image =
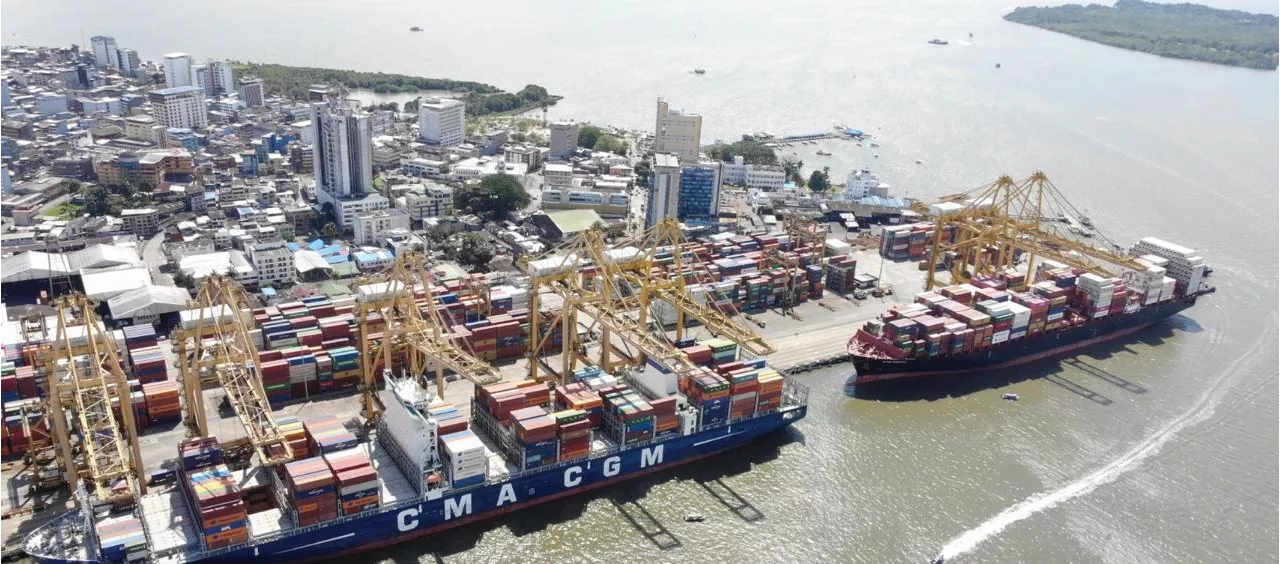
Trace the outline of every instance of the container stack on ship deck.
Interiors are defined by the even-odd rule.
[[[1033,274],[1009,269],[995,276],[974,278],[971,282],[918,293],[913,304],[894,307],[856,332],[849,345],[857,371],[852,381],[859,384],[916,375],[935,375],[971,371],[989,365],[1009,366],[1092,343],[1118,332],[1137,330],[1193,305],[1203,286],[1205,262],[1191,250],[1149,237],[1129,250],[1137,262],[1115,277],[1088,272],[1051,260],[1038,260]],[[1047,334],[1059,335],[1047,342]]]

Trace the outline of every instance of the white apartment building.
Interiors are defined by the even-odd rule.
[[[698,163],[700,149],[702,116],[671,110],[665,100],[659,99],[657,105],[657,116],[655,130],[654,153],[676,154],[683,163]]]
[[[120,60],[118,52],[118,46],[114,37],[104,36],[95,36],[90,39],[96,66],[100,68],[120,68]]]
[[[197,86],[194,59],[187,53],[171,53],[164,56],[163,64],[166,88],[171,88],[189,86]]]
[[[205,128],[208,124],[208,119],[203,90],[196,86],[182,86],[151,91],[148,96],[153,108],[153,113],[157,123],[166,128],[183,128],[197,130]]]
[[[338,225],[345,228],[353,226],[356,217],[361,214],[390,208],[389,202],[385,197],[375,193],[328,200],[322,198],[323,191],[317,190],[317,196],[322,204],[326,201],[333,203]]]
[[[838,197],[845,200],[858,200],[870,196],[887,197],[890,188],[888,184],[882,182],[867,169],[852,170],[847,177],[845,189]]]
[[[405,210],[397,209],[387,209],[360,214],[355,217],[353,222],[354,240],[356,244],[364,246],[380,246],[380,242],[388,231],[399,229],[408,230],[411,224],[411,218]]]
[[[444,185],[431,183],[419,189],[412,188],[403,195],[403,208],[412,220],[421,222],[424,218],[436,217],[443,217],[451,215],[454,209],[453,192],[451,187]]]
[[[293,252],[289,250],[283,241],[271,241],[248,245],[246,251],[257,272],[260,283],[279,282],[292,282],[295,277],[295,260]]]
[[[780,191],[785,188],[786,177],[785,173],[781,167],[765,165],[748,165],[746,172],[745,183],[746,187],[756,189],[767,191]]]
[[[446,175],[446,162],[423,158],[414,158],[407,161],[402,164],[402,169],[405,174],[422,178],[443,179]]]
[[[565,160],[576,151],[578,140],[578,125],[573,122],[563,122],[555,122],[550,125],[550,147],[549,160]]]
[[[454,181],[463,182],[478,180],[486,176],[503,173],[513,176],[522,181],[527,172],[527,165],[520,163],[508,163],[497,157],[484,157],[482,158],[470,158],[461,160],[454,165],[451,172],[451,176]]]
[[[571,165],[558,163],[550,163],[544,166],[543,174],[545,185],[553,187],[561,187],[568,188],[573,186],[573,168]]]
[[[419,104],[419,115],[420,137],[429,144],[447,147],[461,144],[465,138],[465,103],[460,100],[444,98],[423,98]]]
[[[678,159],[675,155],[658,153],[654,155],[653,179],[649,191],[646,219],[646,227],[652,227],[667,217],[674,218],[678,217],[678,208],[681,172]]]

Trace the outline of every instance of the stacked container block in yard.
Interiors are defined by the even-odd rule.
[[[247,541],[249,537],[248,518],[245,504],[238,486],[233,478],[229,469],[223,463],[187,473],[187,484],[207,549],[216,549]]]
[[[486,478],[488,470],[488,452],[478,437],[471,430],[440,436],[440,452],[446,476],[454,488],[466,487],[483,483]]]
[[[322,458],[308,458],[284,464],[283,475],[290,499],[297,513],[297,523],[300,528],[332,520],[337,517],[337,497],[335,480],[332,471]]]
[[[48,419],[45,415],[42,404],[38,398],[28,398],[6,403],[3,408],[3,427],[0,427],[3,437],[0,441],[0,453],[5,456],[26,454],[32,442],[45,442],[51,437]],[[25,407],[26,421],[24,427],[23,416]]]
[[[351,515],[377,508],[380,502],[378,477],[364,449],[358,447],[325,454],[323,458],[335,477],[341,515]]]
[[[317,454],[325,454],[355,447],[358,441],[355,435],[346,429],[336,416],[328,415],[324,415],[305,419],[303,423],[308,439],[309,450]]]
[[[556,463],[559,449],[556,420],[547,414],[544,408],[536,406],[514,410],[511,414],[511,425],[517,440],[519,458],[516,462],[525,470]]]
[[[838,293],[846,293],[853,292],[856,288],[856,280],[855,282],[857,260],[849,256],[838,256],[829,258],[826,267],[826,287]]]
[[[97,535],[103,558],[106,562],[134,562],[147,560],[149,553],[146,535],[141,521],[132,516],[118,516],[104,519],[98,522],[94,526]]]
[[[264,360],[260,362],[262,373],[262,382],[269,401],[273,406],[292,399],[292,388],[290,364],[288,360],[280,358],[273,360]]]
[[[166,381],[142,384],[141,391],[148,418],[151,424],[173,423],[181,419],[180,389],[178,383]]]
[[[343,389],[353,387],[358,383],[362,375],[359,354],[356,348],[348,346],[330,350],[328,354],[332,359],[332,386],[337,389]],[[321,389],[325,389],[322,384]]]
[[[130,348],[129,353],[130,362],[133,368],[134,378],[139,380],[143,383],[149,383],[167,380],[167,368],[164,354],[158,346],[148,346],[144,347]]]

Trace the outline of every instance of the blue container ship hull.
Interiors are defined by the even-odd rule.
[[[1043,359],[1061,356],[1091,346],[1135,333],[1193,306],[1197,296],[1193,295],[1152,305],[1132,313],[1113,315],[1074,327],[1022,338],[973,352],[924,358],[900,359],[876,358],[853,353],[853,363],[856,372],[846,380],[845,392],[852,396],[858,387],[873,383],[910,378],[959,376],[976,372],[1007,368]]]
[[[685,436],[635,447],[608,455],[553,465],[506,482],[487,484],[445,492],[437,499],[408,502],[359,516],[347,517],[302,529],[296,529],[275,537],[214,551],[188,554],[187,562],[244,562],[248,561],[303,562],[331,559],[404,542],[452,528],[489,519],[499,515],[600,488],[687,463],[739,447],[800,420],[806,415],[807,407],[802,405]],[[36,561],[61,563],[69,560],[37,557]]]

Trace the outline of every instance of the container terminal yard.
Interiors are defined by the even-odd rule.
[[[882,237],[842,239],[801,218],[789,218],[779,231],[718,235],[687,242],[676,222],[664,221],[633,240],[608,242],[601,231],[588,230],[566,245],[520,265],[527,283],[491,285],[481,276],[441,279],[424,256],[405,252],[385,272],[358,281],[352,296],[260,305],[230,278],[207,277],[172,335],[157,335],[148,326],[111,329],[102,325],[84,296],[61,296],[53,318],[30,318],[6,329],[6,548],[20,546],[40,561],[233,561],[265,556],[285,561],[327,558],[392,544],[721,452],[804,419],[809,390],[796,380],[806,367],[857,358],[855,331],[906,317],[895,304],[935,300],[919,291],[946,283],[948,298],[999,273],[1012,288],[1017,276],[1079,278],[1087,291],[1115,296],[1122,291],[1090,258],[1119,265],[1132,288],[1135,274],[1182,264],[1162,257],[1186,250],[1152,238],[1128,250],[1134,257],[1056,234],[1042,209],[995,213],[990,201],[970,196],[921,207],[933,222],[876,229]],[[1040,174],[1019,184],[1003,178],[990,193],[1054,189]],[[937,360],[938,351],[896,339],[897,333],[879,335],[911,356]],[[1202,288],[1203,262],[1182,252],[1199,274],[1176,295],[1194,300]],[[1171,285],[1163,274],[1135,294],[1140,303]],[[976,225],[1014,227],[1012,232],[976,234],[965,251],[966,230]],[[1002,319],[1008,306],[985,304],[982,315]]]

